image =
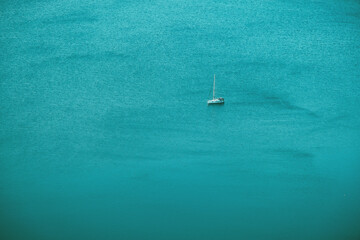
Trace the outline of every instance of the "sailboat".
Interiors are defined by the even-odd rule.
[[[215,98],[215,73],[214,75],[213,90],[213,99],[207,101],[207,103],[208,105],[213,104],[224,104],[224,98]]]

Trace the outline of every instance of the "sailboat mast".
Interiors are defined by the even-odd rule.
[[[214,73],[214,78],[213,91],[213,99],[215,99],[215,75]]]

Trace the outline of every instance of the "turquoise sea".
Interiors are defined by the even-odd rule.
[[[360,240],[360,2],[356,0],[201,0],[101,0],[66,0],[0,0],[0,240],[81,240],[302,240],[307,239]],[[214,73],[217,77],[217,96],[226,98],[224,106],[208,106]]]

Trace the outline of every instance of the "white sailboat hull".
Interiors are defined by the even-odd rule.
[[[216,99],[208,100],[207,103],[208,105],[213,104],[224,104],[224,99],[222,98],[218,98]]]

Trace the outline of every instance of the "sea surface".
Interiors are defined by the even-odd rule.
[[[0,238],[6,240],[81,240],[263,240],[267,239],[282,240],[327,239],[360,240],[360,2],[355,0],[143,0],[62,1],[58,0],[1,0],[0,5]],[[214,74],[216,74],[216,96],[225,98],[224,106],[207,106],[206,101],[210,98]]]

